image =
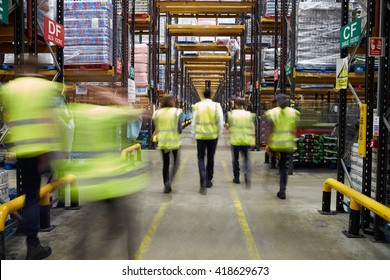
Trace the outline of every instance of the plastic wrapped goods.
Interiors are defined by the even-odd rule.
[[[335,67],[336,63],[336,60],[340,55],[339,39],[340,35],[341,3],[323,2],[300,2],[298,10],[297,33],[297,66],[306,69],[311,69],[322,68],[328,66]]]

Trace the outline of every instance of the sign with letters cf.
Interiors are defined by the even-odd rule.
[[[55,44],[59,46],[64,47],[64,26],[51,19],[45,16],[44,19],[44,39]]]
[[[340,47],[341,49],[354,45],[358,44],[360,42],[361,32],[361,18],[357,18],[356,20],[345,25],[340,29]]]

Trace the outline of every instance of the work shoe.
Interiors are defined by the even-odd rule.
[[[49,246],[43,246],[40,244],[34,246],[32,245],[28,245],[27,249],[27,253],[26,260],[40,260],[46,258],[51,255],[52,251],[51,247]]]
[[[199,193],[203,195],[206,195],[207,194],[207,190],[206,187],[201,187]]]
[[[169,186],[165,186],[164,189],[164,193],[170,193],[172,190],[171,186],[167,185]]]
[[[278,198],[282,199],[286,199],[286,197],[285,193],[278,192],[277,195]]]
[[[233,183],[240,184],[240,180],[235,178],[233,179]]]

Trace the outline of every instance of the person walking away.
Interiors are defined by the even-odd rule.
[[[10,128],[8,137],[5,141],[12,145],[11,150],[16,154],[19,185],[20,186],[19,195],[25,194],[25,200],[22,212],[22,229],[26,236],[27,253],[26,260],[43,259],[51,255],[51,247],[41,245],[38,235],[38,231],[40,226],[40,197],[41,177],[43,174],[51,172],[51,162],[54,153],[60,151],[60,144],[59,135],[61,135],[53,107],[53,100],[59,93],[63,85],[46,80],[43,76],[38,75],[38,63],[32,59],[28,59],[25,63],[16,69],[16,78],[3,86],[0,90],[4,102],[8,124]]]
[[[162,171],[164,187],[164,193],[169,193],[173,190],[171,186],[177,171],[179,164],[179,153],[181,145],[180,139],[180,135],[182,131],[182,110],[175,107],[175,96],[171,95],[165,95],[161,101],[161,109],[155,111],[152,118],[155,129],[155,134],[157,137],[157,148],[161,150],[163,165]],[[170,158],[172,153],[173,159],[173,164],[170,169]]]
[[[287,106],[289,101],[287,94],[276,94],[277,107],[276,107],[265,112],[266,118],[272,123],[272,132],[269,141],[269,145],[273,152],[280,152],[279,165],[279,174],[280,178],[279,187],[279,191],[276,196],[281,199],[286,199],[287,175],[288,177],[287,163],[290,153],[296,149],[295,136],[295,132],[296,124],[300,117],[300,112],[292,108]]]
[[[135,196],[149,184],[150,172],[149,161],[143,152],[141,161],[132,161],[125,156],[121,156],[122,142],[118,134],[118,130],[132,120],[138,120],[140,115],[149,119],[142,110],[132,108],[126,99],[117,94],[116,90],[109,87],[88,86],[88,92],[101,104],[71,103],[70,107],[75,123],[75,134],[72,152],[73,156],[67,172],[75,175],[78,183],[78,192],[80,200],[84,203],[85,211],[91,214],[87,222],[82,225],[79,241],[73,245],[74,259],[129,259],[138,246],[132,237],[137,236],[139,230],[133,225],[139,209],[138,200]],[[96,246],[96,244],[104,244],[104,246]]]
[[[241,98],[235,98],[235,109],[228,113],[228,121],[229,137],[231,145],[232,156],[233,178],[233,183],[240,184],[240,173],[239,158],[240,152],[244,159],[244,167],[245,183],[247,188],[249,188],[251,184],[250,167],[250,160],[248,151],[251,147],[255,145],[255,127],[256,115],[244,109],[245,103],[245,99]]]
[[[212,182],[214,170],[214,158],[218,141],[218,137],[222,134],[224,126],[224,120],[222,108],[220,104],[211,100],[211,92],[209,88],[206,88],[204,92],[204,99],[196,103],[193,107],[192,133],[197,141],[197,153],[198,165],[200,180],[200,186],[201,184],[200,192],[203,196],[207,194],[207,188],[212,187],[213,183]],[[205,163],[206,150],[207,152],[207,163]]]

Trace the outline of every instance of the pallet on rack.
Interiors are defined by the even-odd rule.
[[[74,65],[65,65],[64,68],[66,70],[108,70],[112,69],[112,65],[108,64],[90,64],[80,65],[76,65],[72,64]]]

